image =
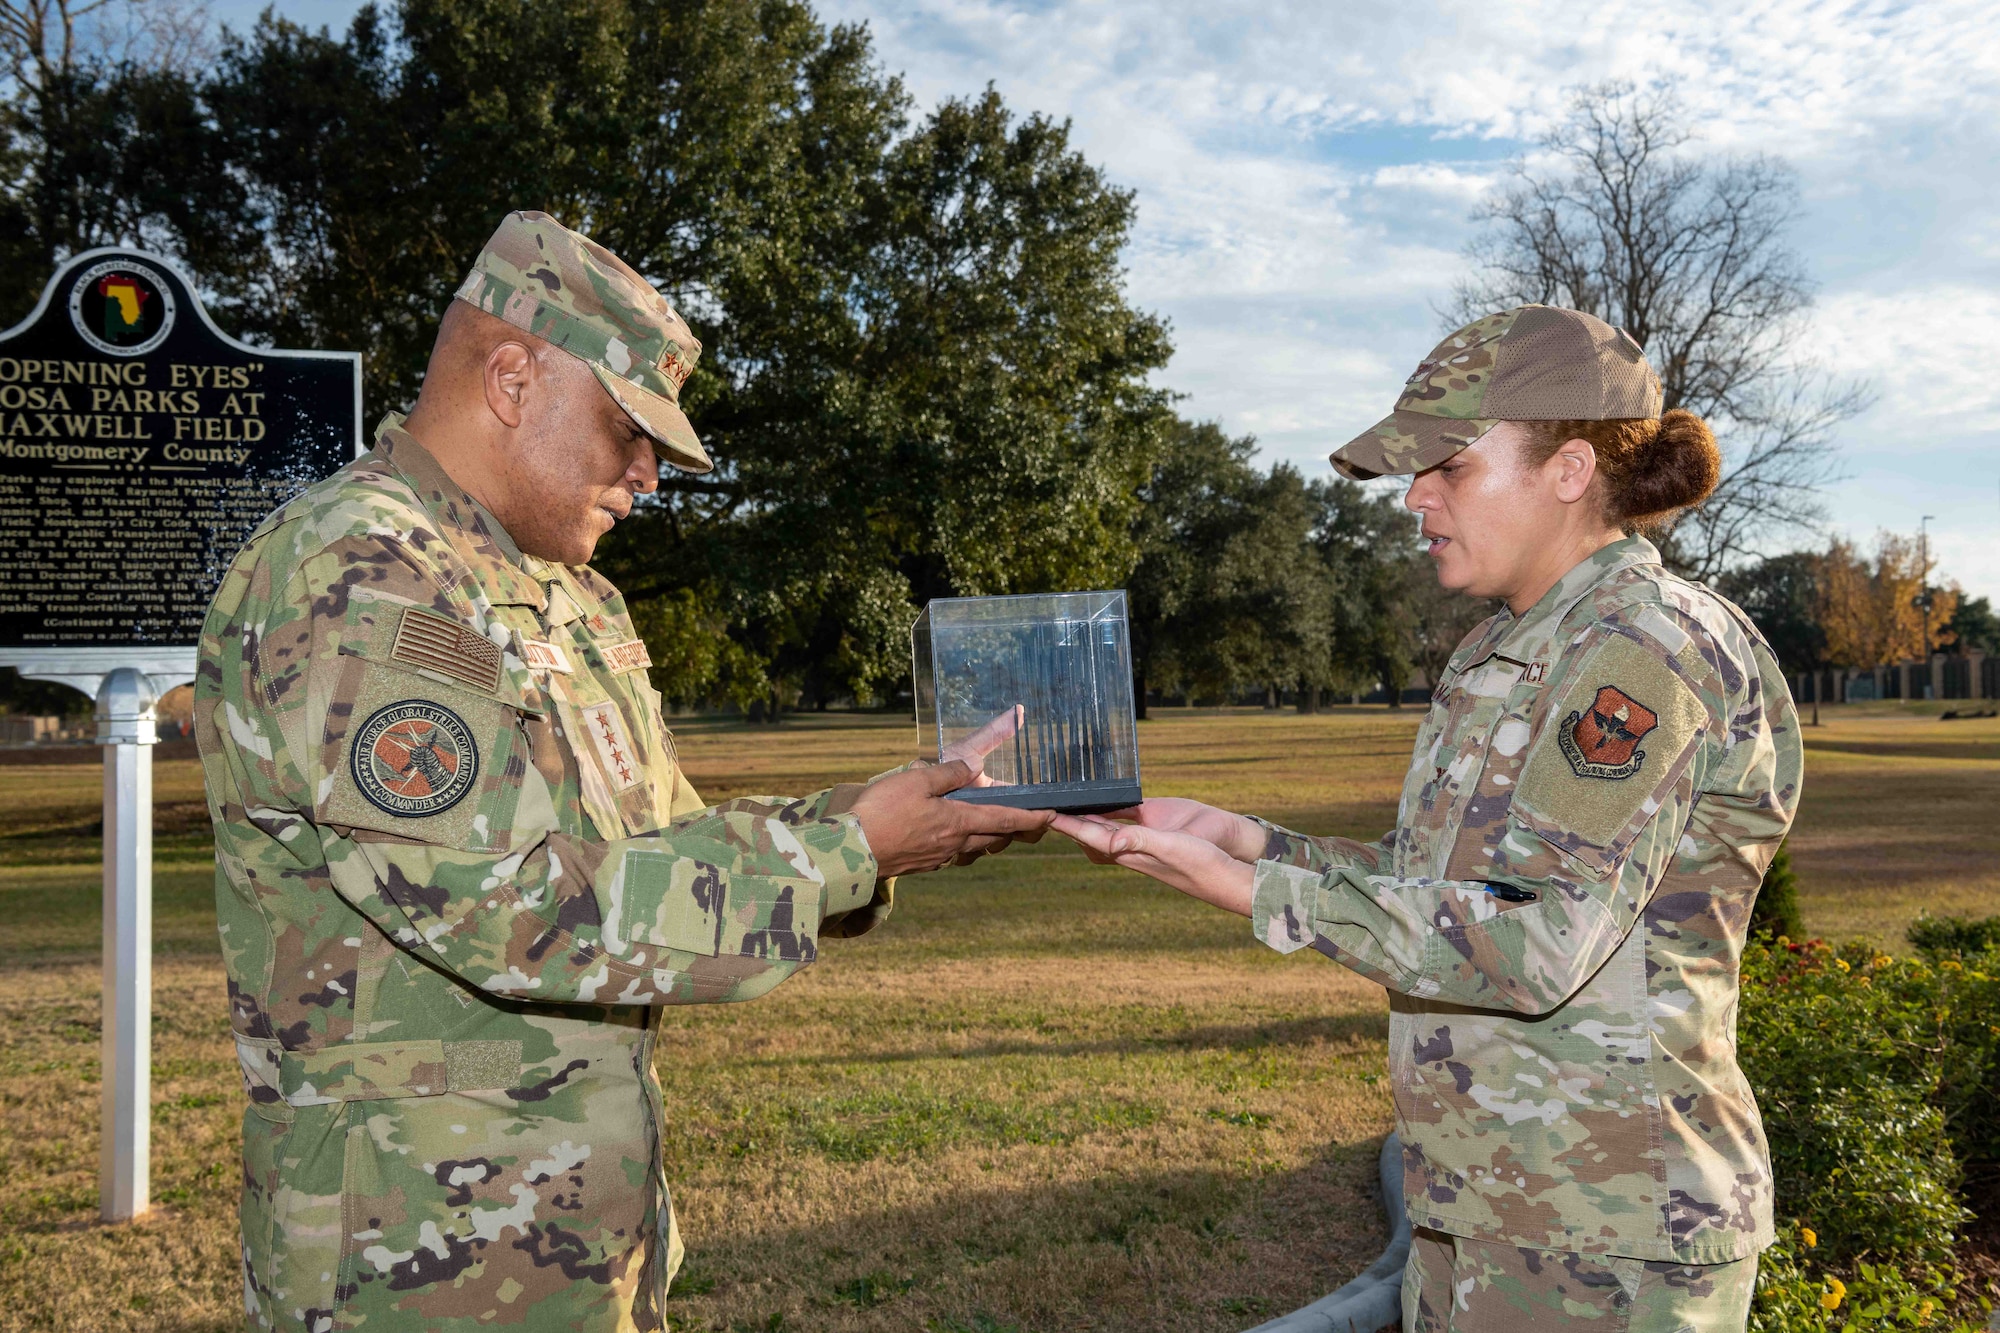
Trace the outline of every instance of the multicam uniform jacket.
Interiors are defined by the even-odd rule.
[[[857,787],[800,798],[744,798],[706,809],[680,771],[620,595],[596,573],[531,559],[392,417],[373,451],[273,514],[236,559],[217,593],[201,639],[196,720],[218,850],[217,895],[234,1030],[250,1104],[243,1122],[242,1254],[250,1325],[272,1329],[661,1328],[658,1304],[682,1253],[658,1151],[664,1106],[652,1065],[659,1005],[754,999],[813,961],[819,933],[853,933],[882,913],[874,860],[850,806]]]
[[[1648,541],[1628,537],[1583,562],[1519,619],[1504,611],[1470,635],[1451,659],[1417,740],[1396,829],[1375,845],[1275,830],[1257,870],[1252,924],[1280,952],[1311,946],[1390,989],[1390,1051],[1410,1219],[1440,1232],[1530,1247],[1704,1265],[1755,1255],[1772,1239],[1769,1155],[1753,1095],[1734,1059],[1739,958],[1756,889],[1797,808],[1803,757],[1792,702],[1772,653],[1743,614],[1716,594],[1666,573]]]

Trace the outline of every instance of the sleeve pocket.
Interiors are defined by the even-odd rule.
[[[693,859],[659,852],[635,851],[626,853],[623,900],[635,911],[630,935],[635,944],[643,938],[665,948],[709,957],[719,954],[722,923],[721,905],[725,889],[722,873],[715,867]]]

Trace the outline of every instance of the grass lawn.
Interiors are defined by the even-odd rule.
[[[903,881],[896,918],[872,937],[827,944],[824,964],[754,1005],[676,1010],[660,1055],[670,1112],[665,1151],[691,1255],[670,1308],[677,1329],[1234,1330],[1326,1292],[1373,1259],[1385,1237],[1371,1181],[1374,1147],[1391,1123],[1382,1071],[1383,994],[1311,954],[1283,959],[1254,944],[1243,924],[1068,853],[1056,839],[961,871]],[[237,1326],[235,1125],[241,1108],[210,908],[212,870],[195,764],[157,765],[154,1215],[126,1228],[95,1224],[98,1078],[98,765],[0,768],[0,1329],[224,1329]],[[2000,721],[1938,722],[1930,710],[1884,705],[1832,709],[1814,732],[1795,855],[1808,925],[1826,935],[1869,934],[1893,948],[1916,912],[2000,913]],[[1165,714],[1141,728],[1149,791],[1199,796],[1313,831],[1375,836],[1389,826],[1417,714],[1357,708],[1314,717],[1250,711]],[[706,796],[804,790],[899,763],[914,739],[907,721],[827,716],[767,730],[696,720],[677,728],[681,753]]]

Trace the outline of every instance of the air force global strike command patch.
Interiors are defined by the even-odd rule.
[[[1570,712],[1559,729],[1559,745],[1577,776],[1607,779],[1625,779],[1639,771],[1647,754],[1637,747],[1640,741],[1658,725],[1658,715],[1615,686],[1600,686],[1588,708]]]
[[[361,725],[350,753],[350,768],[354,783],[364,798],[381,810],[398,818],[421,818],[445,812],[463,798],[476,781],[479,759],[476,743],[464,721],[450,709],[434,702],[410,699],[379,708]]]

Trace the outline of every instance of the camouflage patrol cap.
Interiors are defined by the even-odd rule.
[[[483,249],[455,296],[586,361],[607,392],[650,437],[659,456],[678,468],[704,474],[714,467],[679,404],[680,389],[694,369],[702,347],[683,320],[658,290],[609,250],[538,210],[509,213]]]
[[[1664,404],[1660,382],[1632,336],[1582,311],[1530,304],[1484,317],[1454,332],[1433,349],[1408,380],[1392,414],[1334,452],[1330,460],[1342,475],[1360,481],[1387,474],[1413,474],[1437,465],[1468,446],[1501,421],[1646,419],[1660,416]]]

